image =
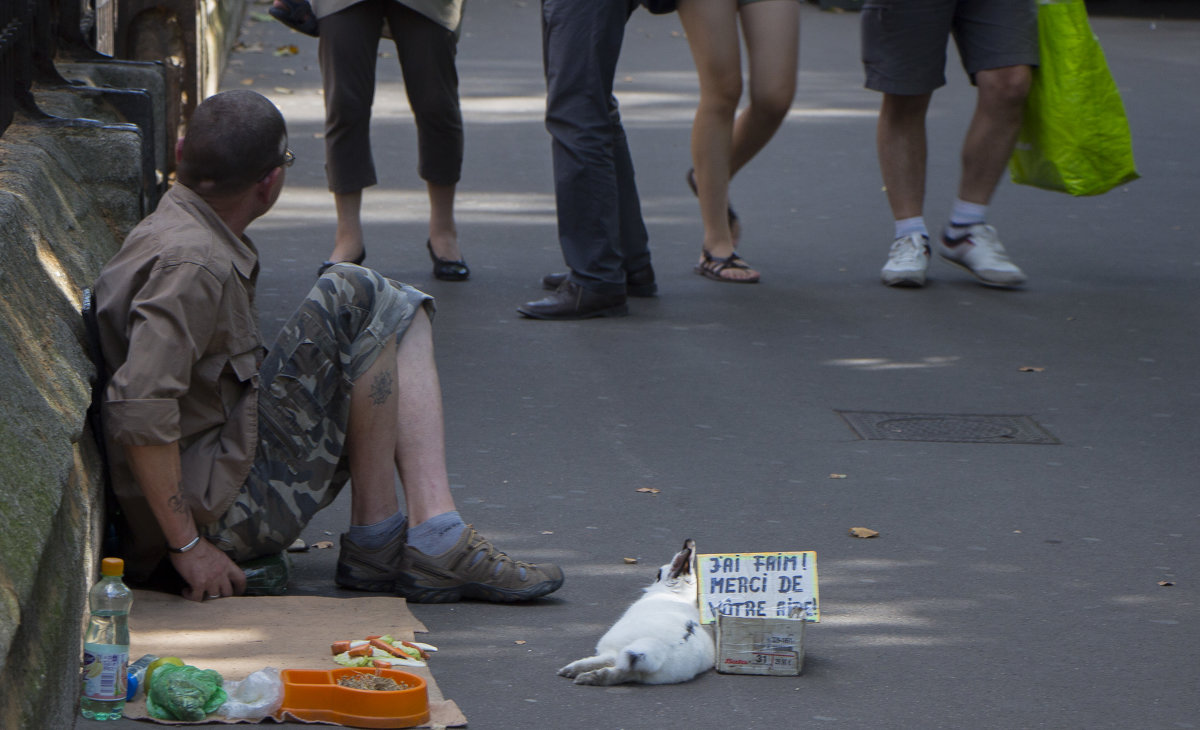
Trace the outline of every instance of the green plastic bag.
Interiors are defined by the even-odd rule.
[[[165,665],[154,670],[146,696],[146,708],[150,717],[167,720],[202,721],[210,713],[220,708],[227,698],[221,675],[213,669],[202,670],[190,665],[179,666]]]
[[[1100,194],[1138,177],[1133,158],[1131,136],[1121,97],[1109,69],[1102,49],[1089,24],[1084,0],[1038,0],[1040,65],[1035,71],[1016,148],[1009,165],[1011,178],[1016,183],[1083,196]]]
[[[238,567],[242,569],[246,577],[245,596],[278,596],[286,593],[291,574],[292,564],[286,552],[261,557],[238,563]]]

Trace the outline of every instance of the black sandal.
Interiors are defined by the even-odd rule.
[[[433,251],[431,241],[427,238],[427,248],[433,264],[433,274],[436,279],[447,281],[463,281],[469,278],[470,271],[464,260],[451,260],[439,258]]]
[[[718,257],[711,254],[707,250],[703,250],[703,261],[694,267],[695,273],[716,281],[728,283],[748,284],[759,283],[760,276],[756,273],[753,277],[741,278],[734,278],[724,277],[720,274],[727,269],[753,270],[736,252],[727,257]]]
[[[365,249],[356,259],[344,261],[333,261],[325,260],[320,266],[317,273],[318,277],[322,275],[331,267],[339,263],[347,263],[357,265],[362,265],[365,260]]]
[[[732,234],[736,226],[740,229],[740,219],[730,204],[727,208],[728,225]],[[695,179],[694,168],[689,168],[685,178],[688,185],[695,196],[698,197],[698,188]],[[735,240],[740,236],[734,235]]]
[[[310,3],[306,0],[279,0],[285,7],[272,6],[268,11],[270,15],[292,29],[313,37],[318,37],[318,22]]]

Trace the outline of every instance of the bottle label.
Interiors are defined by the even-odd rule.
[[[84,648],[83,663],[83,696],[95,700],[113,700],[124,699],[126,695],[128,656],[128,647],[124,646],[86,643]]]

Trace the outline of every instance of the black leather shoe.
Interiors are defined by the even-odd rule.
[[[455,260],[442,259],[435,254],[432,249],[431,241],[427,239],[427,248],[433,264],[433,274],[435,278],[445,281],[463,281],[469,278],[470,270],[463,259]]]
[[[519,313],[530,318],[546,320],[575,320],[602,317],[624,316],[628,314],[625,294],[599,294],[586,289],[568,280],[564,280],[554,293],[541,300],[527,303],[517,308]]]
[[[646,298],[655,296],[657,292],[657,287],[655,279],[655,274],[651,265],[648,265],[634,272],[628,272],[626,276],[627,296]],[[557,290],[568,278],[568,273],[560,272],[548,274],[542,278],[543,289],[552,291]]]

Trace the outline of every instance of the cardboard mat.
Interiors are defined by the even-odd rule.
[[[131,661],[145,654],[180,657],[187,664],[218,671],[225,680],[239,680],[264,667],[283,669],[336,669],[329,646],[332,642],[385,634],[412,641],[416,632],[428,632],[424,625],[410,612],[403,597],[336,598],[307,596],[235,597],[197,603],[172,594],[135,590],[130,620],[131,642]],[[428,667],[402,667],[426,680],[430,704],[431,722],[421,727],[460,727],[468,722],[455,703],[443,697]],[[146,713],[144,697],[125,706],[125,717],[169,724],[191,724],[155,720]],[[214,716],[205,722],[228,722]],[[304,721],[284,716],[289,723]],[[429,662],[436,666],[436,653]]]

